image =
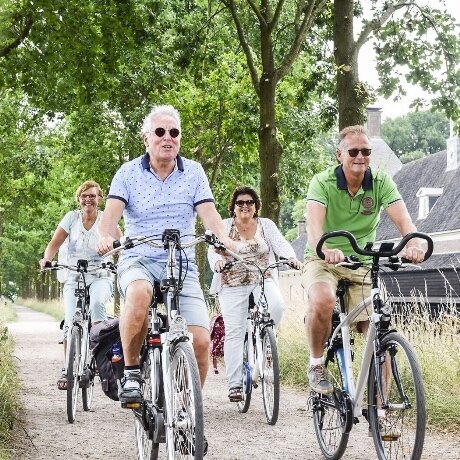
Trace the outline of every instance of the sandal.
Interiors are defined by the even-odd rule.
[[[238,402],[243,401],[243,389],[240,387],[229,388],[229,392],[228,396],[230,401],[233,402]]]
[[[65,368],[64,370],[63,368],[61,377],[59,378],[57,382],[57,386],[59,390],[67,390],[67,378]]]

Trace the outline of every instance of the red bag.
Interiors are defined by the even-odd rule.
[[[216,313],[211,317],[210,322],[211,349],[211,354],[213,363],[214,373],[217,374],[219,373],[217,366],[217,358],[224,356],[225,327],[223,317],[221,314]]]

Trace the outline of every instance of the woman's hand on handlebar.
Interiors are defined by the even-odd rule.
[[[47,265],[51,264],[51,260],[43,258],[39,261],[39,264],[42,271]]]
[[[113,248],[113,243],[115,240],[113,237],[109,236],[104,236],[106,237],[101,237],[98,241],[96,245],[96,250],[99,255],[103,255],[112,250]]]
[[[323,246],[322,250],[325,256],[324,260],[326,263],[335,265],[339,263],[344,261],[345,257],[342,251],[338,249],[328,249]]]
[[[219,260],[215,262],[214,270],[216,273],[220,273],[224,267],[225,265],[225,261],[223,260]]]

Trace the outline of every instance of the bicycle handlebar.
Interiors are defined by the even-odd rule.
[[[280,257],[280,260],[275,262],[264,268],[259,267],[255,262],[247,260],[239,256],[238,260],[232,261],[227,262],[222,268],[221,272],[228,270],[232,267],[237,264],[247,264],[251,265],[255,267],[254,272],[257,271],[262,274],[271,269],[278,267],[282,265],[287,265],[292,268],[297,269],[290,264],[286,258]]]
[[[57,261],[46,261],[45,265],[41,271],[56,270],[66,269],[77,272],[82,273],[89,273],[97,271],[102,269],[110,271],[114,274],[116,270],[116,266],[111,262],[101,262],[100,265],[88,267],[88,260],[78,260],[76,265],[70,265],[58,263]]]
[[[419,232],[412,232],[405,235],[396,247],[393,247],[393,243],[385,244],[383,242],[379,249],[375,250],[370,247],[368,242],[364,248],[360,248],[353,234],[344,230],[337,231],[333,231],[323,234],[317,244],[316,248],[316,252],[319,257],[324,260],[325,256],[322,250],[323,244],[329,239],[335,237],[344,237],[348,239],[354,251],[358,254],[365,256],[392,257],[400,253],[407,243],[409,241],[414,238],[419,238],[427,241],[428,247],[423,260],[424,262],[431,256],[433,249],[433,241],[429,235]]]
[[[227,249],[211,231],[207,230],[203,235],[197,237],[191,241],[185,242],[180,241],[179,234],[174,233],[168,234],[166,230],[159,240],[159,235],[147,236],[140,235],[131,237],[127,236],[122,237],[118,240],[115,240],[112,245],[113,249],[105,254],[103,257],[108,257],[124,249],[129,249],[133,247],[144,243],[154,248],[161,249],[167,249],[170,242],[176,243],[177,247],[184,249],[191,247],[201,242],[205,242],[219,250],[224,250],[228,252],[233,256],[239,257],[238,255]],[[175,232],[173,229],[171,232]]]

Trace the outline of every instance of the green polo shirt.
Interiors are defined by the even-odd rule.
[[[310,183],[306,200],[312,200],[326,206],[326,214],[323,226],[323,231],[346,230],[353,234],[357,240],[359,246],[363,247],[367,242],[375,242],[377,229],[380,219],[381,210],[400,200],[401,197],[394,182],[387,173],[379,170],[375,172],[369,168],[365,173],[364,179],[361,187],[354,197],[349,194],[342,166],[338,165],[329,168],[313,177]],[[346,255],[354,254],[347,239],[343,237],[337,237],[327,241],[328,248],[338,248]],[[305,252],[307,257],[316,255],[315,248],[310,248],[308,243]]]

